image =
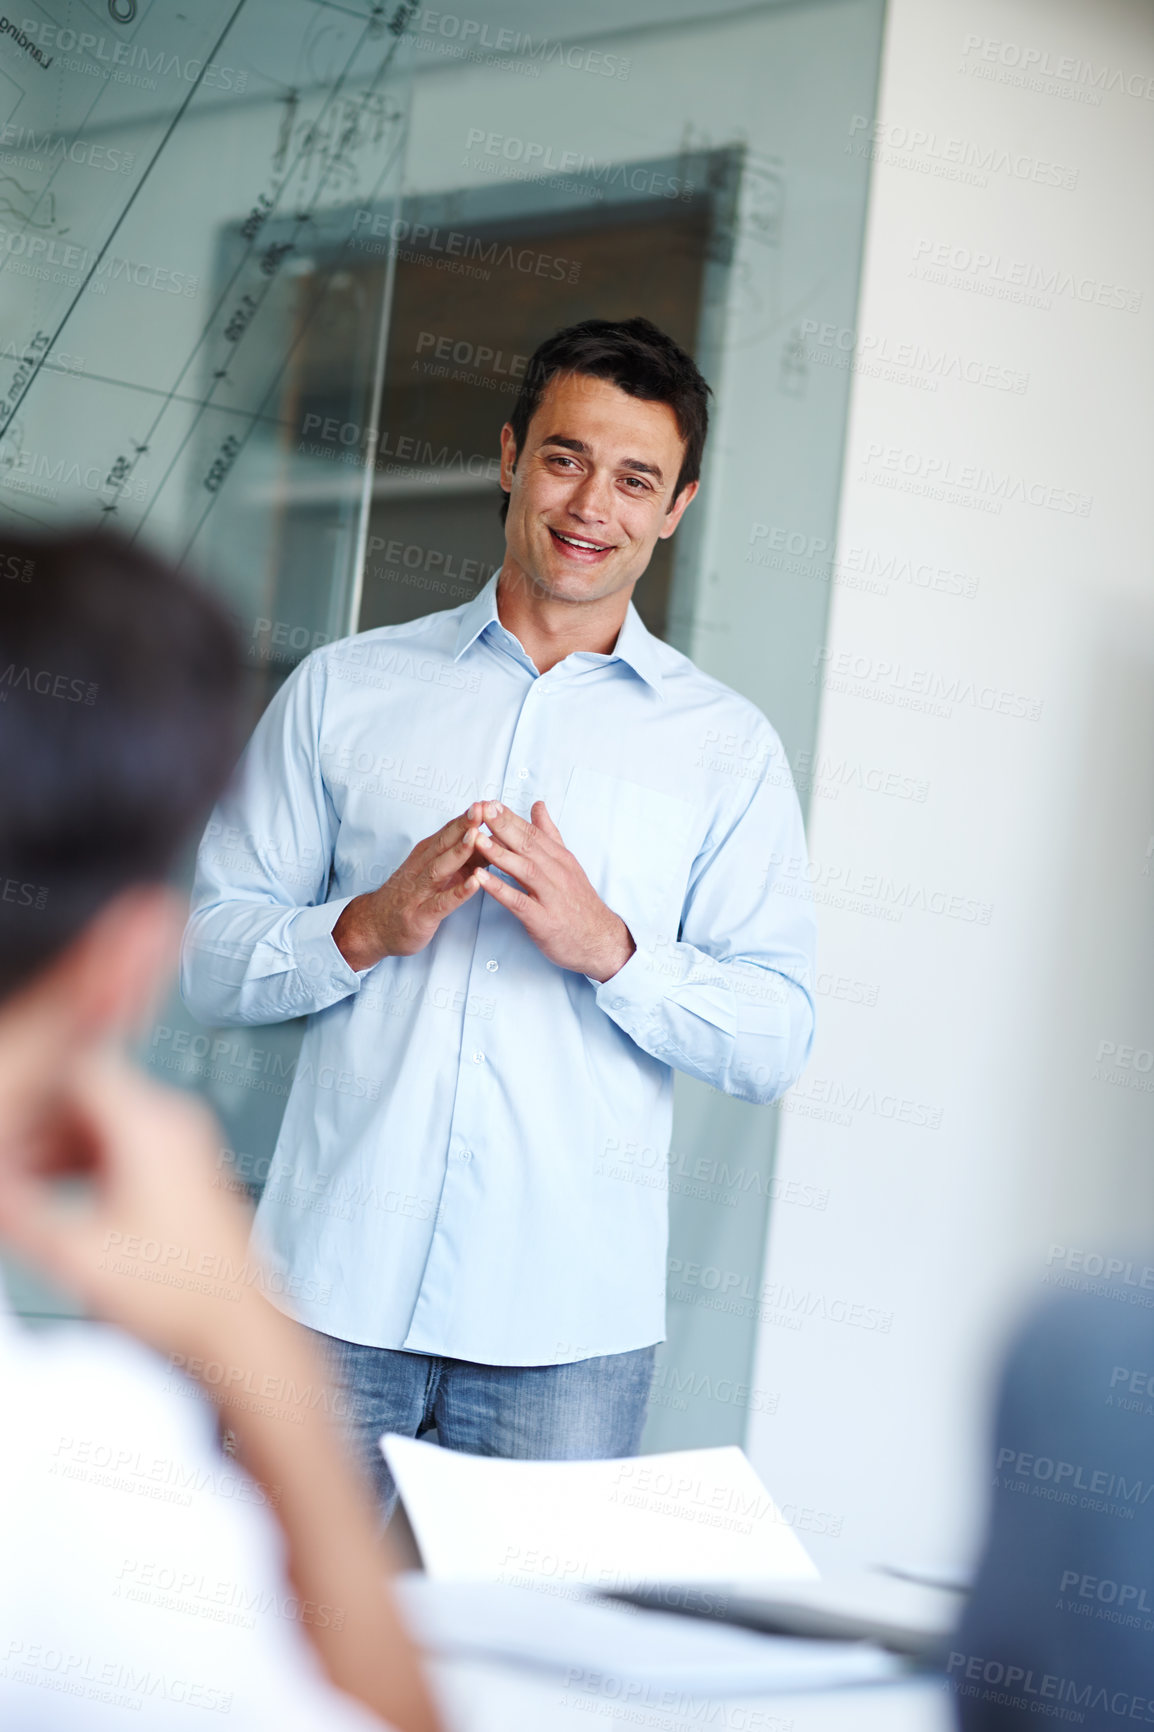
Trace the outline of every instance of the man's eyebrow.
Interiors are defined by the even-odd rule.
[[[541,444],[558,446],[581,455],[590,455],[590,448],[585,442],[560,435],[553,435],[544,437]],[[652,476],[660,483],[664,482],[663,472],[659,466],[634,458],[626,458],[621,461],[619,467],[632,471]]]

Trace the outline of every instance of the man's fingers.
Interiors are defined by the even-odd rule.
[[[482,807],[478,801],[464,812],[451,819],[437,831],[415,844],[411,854],[419,855],[436,855],[457,844],[467,829],[476,826],[481,820]]]
[[[475,827],[479,820],[478,816],[479,808],[473,805],[463,813],[452,819],[431,839],[438,844],[439,848],[452,847],[470,827]]]
[[[453,840],[471,825],[474,826],[481,821],[482,811],[482,804],[476,801],[463,813],[449,820],[436,835],[447,843]]]
[[[480,886],[479,872],[475,871],[461,883],[442,888],[428,900],[425,907],[439,919],[443,918],[474,895]]]
[[[522,854],[548,850],[553,842],[544,831],[525,821],[506,807],[487,806],[485,821],[489,830],[504,845]]]
[[[531,815],[533,824],[551,840],[564,847],[561,833],[549,814],[544,800],[538,800],[532,804]]]
[[[428,878],[433,885],[440,887],[463,865],[468,861],[474,850],[478,834],[476,825],[469,825],[457,838],[432,860],[427,869]]]
[[[497,803],[486,803],[484,807],[484,821],[492,833],[499,836],[509,845],[515,845],[532,832],[532,826],[508,807]]]
[[[534,914],[541,907],[526,892],[480,867],[474,876],[480,880],[480,886],[528,927]]]
[[[541,859],[506,847],[498,838],[481,833],[477,839],[477,847],[487,864],[497,868],[514,878],[528,890],[540,877]]]

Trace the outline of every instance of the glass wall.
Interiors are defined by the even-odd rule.
[[[331,638],[461,604],[500,566],[497,442],[531,349],[548,333],[581,317],[647,314],[693,351],[717,395],[702,494],[637,588],[647,625],[760,705],[783,736],[804,797],[815,728],[850,372],[821,365],[810,332],[853,328],[869,167],[851,131],[873,114],[883,0],[818,0],[788,5],[661,0],[573,9],[526,0],[462,0],[466,11],[321,0],[26,1],[17,30],[0,36],[0,515],[15,526],[95,518],[148,538],[217,584],[240,623],[250,663],[252,719],[299,659]],[[672,1220],[668,1338],[654,1389],[648,1447],[741,1440],[756,1393],[713,1400],[714,1388],[748,1385],[773,1172],[775,1116],[678,1078],[673,1156],[623,1148],[620,1181],[668,1187]],[[299,1028],[204,1030],[173,999],[145,1046],[156,1074],[209,1096],[224,1126],[221,1168],[260,1188],[291,1079]],[[26,1281],[18,1290],[29,1313],[62,1303]],[[703,743],[740,775],[740,743]]]

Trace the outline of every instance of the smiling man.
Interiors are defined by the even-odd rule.
[[[797,1078],[812,1039],[813,914],[781,868],[805,858],[800,812],[780,742],[758,709],[647,632],[631,603],[633,587],[697,494],[709,389],[691,358],[647,320],[588,321],[558,333],[535,352],[501,444],[507,556],[495,578],[467,605],[348,639],[309,655],[270,705],[202,844],[183,964],[184,997],[211,1024],[310,1019],[256,1227],[301,1320],[325,1336],[386,1511],[396,1496],[376,1443],[382,1432],[435,1433],[445,1447],[519,1458],[610,1457],[637,1451],[657,1344],[663,1338],[667,1192],[652,1180],[669,1147],[674,1068],[751,1102],[772,1102]]]

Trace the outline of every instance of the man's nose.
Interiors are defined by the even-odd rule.
[[[609,477],[594,471],[586,476],[570,497],[569,510],[584,521],[606,522],[610,514],[611,500],[611,482]]]

